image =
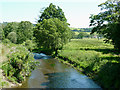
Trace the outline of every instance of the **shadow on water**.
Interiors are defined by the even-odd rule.
[[[32,72],[30,77],[26,80],[21,87],[16,87],[19,88],[99,88],[101,87],[96,84],[90,79],[85,75],[78,71],[74,69],[73,68],[61,63],[54,59],[49,56],[46,55],[42,53],[38,54],[39,53],[34,53],[34,58],[38,60],[40,63],[40,65],[33,71]]]

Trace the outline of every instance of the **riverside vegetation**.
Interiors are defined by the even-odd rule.
[[[45,53],[49,53],[54,56],[58,56],[63,62],[69,64],[74,67],[82,71],[93,79],[101,86],[104,88],[119,88],[120,84],[120,52],[119,53],[120,47],[120,34],[119,30],[120,22],[120,2],[117,0],[107,0],[106,2],[99,5],[103,11],[101,12],[97,15],[91,15],[90,20],[91,18],[90,25],[91,26],[93,26],[91,33],[95,32],[100,36],[104,37],[106,42],[112,44],[105,44],[102,40],[90,39],[81,39],[85,37],[89,38],[88,34],[80,32],[77,37],[79,39],[70,39],[73,38],[77,38],[72,36],[76,34],[72,32],[69,27],[69,23],[68,23],[63,11],[62,10],[59,6],[57,7],[51,3],[50,5],[42,10],[38,21],[36,25],[33,25],[30,21],[12,22],[4,24],[0,24],[0,40],[2,41],[1,45],[6,45],[7,48],[11,49],[8,53],[6,61],[2,60],[1,64],[2,63],[1,67],[3,71],[4,76],[10,81],[14,82],[15,83],[20,83],[25,80],[25,77],[30,75],[31,71],[34,69],[37,64],[38,63],[34,61],[33,56],[30,51],[34,51],[38,49],[39,50],[46,51]],[[1,50],[0,54],[7,50]],[[1,85],[5,84],[5,82],[0,82]]]
[[[2,67],[0,67],[3,71],[3,75],[5,76],[8,81],[7,81],[3,79],[3,81],[2,81],[0,86],[3,87],[15,86],[16,85],[24,81],[26,77],[30,75],[33,69],[34,71],[35,67],[38,63],[38,62],[34,60],[33,55],[24,45],[18,45],[8,42],[10,43],[6,42],[8,43],[0,43],[5,46],[4,47],[6,46],[8,48],[8,52],[5,52],[6,49],[2,50],[1,54],[2,52],[2,56],[4,51],[6,55],[1,57],[5,57],[1,59],[5,59],[1,62],[0,63],[1,65],[2,63]],[[12,85],[8,85],[12,83],[9,82],[11,82],[14,84]]]
[[[58,56],[59,60],[74,67],[79,70],[83,71],[84,73],[90,77],[95,81],[101,86],[104,88],[119,88],[120,84],[119,79],[120,81],[120,68],[119,70],[120,64],[120,55],[118,51],[113,48],[113,45],[104,43],[103,40],[91,39],[73,39],[73,40],[64,46],[62,50],[59,51]]]

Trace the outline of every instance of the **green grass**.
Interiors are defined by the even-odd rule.
[[[71,42],[65,45],[63,49],[66,50],[64,49],[69,50],[74,50],[87,49],[113,49],[113,46],[109,44],[104,43],[103,40],[104,39],[99,40],[95,39],[75,39],[71,40]]]
[[[73,39],[72,41],[65,45],[61,51],[59,51],[58,57],[63,59],[60,61],[66,62],[64,63],[70,64],[76,68],[83,71],[85,74],[89,76],[98,83],[101,87],[106,88],[115,87],[119,88],[120,84],[120,66],[120,56],[119,52],[114,49],[112,45],[104,43],[102,39],[101,40],[93,39],[77,39],[79,40]]]

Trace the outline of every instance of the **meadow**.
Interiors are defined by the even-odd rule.
[[[60,50],[58,56],[59,60],[63,62],[72,66],[81,71],[87,75],[95,81],[103,88],[119,88],[120,84],[120,65],[120,55],[118,51],[114,49],[113,45],[104,43],[102,38],[101,40],[95,39],[73,39],[73,40],[64,46],[62,50]]]

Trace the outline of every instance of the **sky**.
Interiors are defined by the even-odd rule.
[[[58,6],[62,9],[64,13],[66,18],[67,18],[67,21],[70,25],[70,27],[81,28],[88,28],[89,26],[90,19],[89,18],[91,14],[98,14],[100,12],[100,8],[97,6],[100,4],[106,1],[107,0],[0,0],[0,23],[5,22],[16,22],[25,21],[29,21],[35,24],[38,19],[40,15],[40,12],[43,7],[48,7],[50,3],[52,3],[57,6]]]

